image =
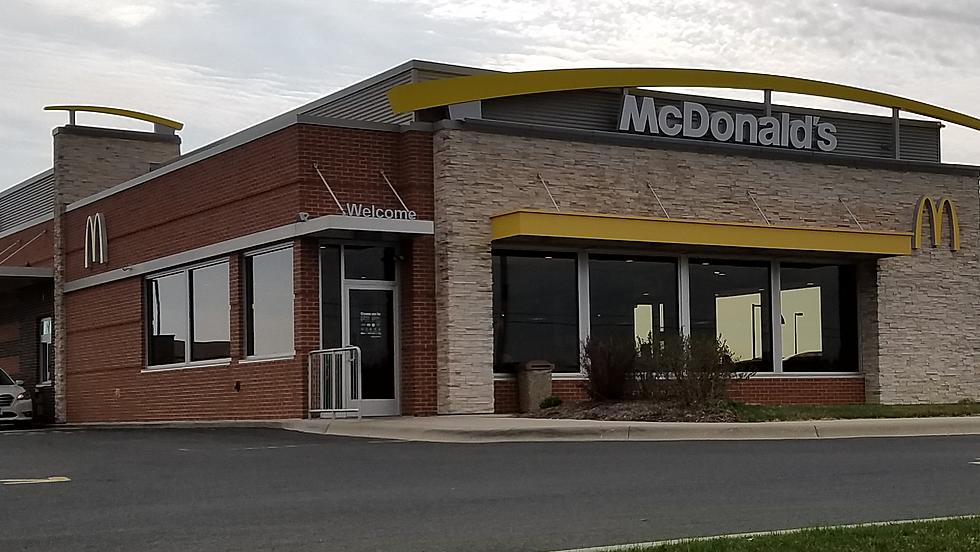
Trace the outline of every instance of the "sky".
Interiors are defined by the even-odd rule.
[[[51,167],[51,129],[67,122],[66,113],[42,111],[49,104],[96,104],[146,111],[184,122],[183,151],[194,149],[413,58],[505,70],[621,66],[717,68],[789,75],[859,86],[907,97],[980,116],[980,39],[980,0],[857,0],[836,2],[821,0],[564,0],[479,2],[471,0],[143,0],[3,0],[0,27],[0,142],[0,190]],[[950,125],[943,132],[943,161],[980,165],[980,132]],[[774,102],[890,114],[886,109],[774,93]],[[79,114],[78,124],[140,128],[107,116]],[[760,93],[705,93],[747,99],[762,99]]]

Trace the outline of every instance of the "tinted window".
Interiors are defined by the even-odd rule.
[[[227,262],[196,269],[190,271],[193,297],[193,332],[194,338],[192,343],[191,360],[196,361],[230,357],[229,292],[229,276]]]
[[[555,364],[555,370],[559,372],[579,372],[579,350],[576,260],[575,255],[515,252],[493,254],[493,283],[494,359],[496,372],[514,372],[520,364],[534,360],[544,360]]]
[[[802,265],[784,264],[781,268],[781,312],[783,372],[857,372],[857,331],[855,298],[856,294],[853,268],[849,266],[827,265]]]
[[[676,334],[678,326],[677,270],[673,260],[632,257],[592,255],[589,260],[590,312],[591,322],[590,335],[593,340],[628,339],[647,341],[668,333]]]
[[[187,284],[185,272],[147,279],[147,292],[149,332],[149,365],[158,365],[183,363],[186,359],[187,327],[188,323],[187,302]]]
[[[323,348],[333,348],[342,346],[341,285],[340,254],[340,247],[331,245],[320,247],[320,270],[321,326],[321,340]]]
[[[703,260],[690,260],[690,302],[692,335],[716,336],[725,342],[732,351],[740,371],[755,372],[772,371],[771,352],[771,312],[769,263],[749,263]]]
[[[293,251],[291,247],[265,253],[247,256],[245,267],[246,272],[247,328],[247,355],[265,356],[292,352],[294,347],[293,342]]]
[[[395,254],[393,248],[381,246],[349,246],[344,246],[344,277],[348,279],[371,280],[395,280]]]

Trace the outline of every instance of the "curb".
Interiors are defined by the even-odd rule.
[[[652,441],[808,440],[897,437],[922,437],[980,435],[980,416],[921,418],[835,420],[740,423],[647,422],[614,422],[583,420],[557,420],[471,415],[420,418],[338,419],[233,420],[90,423],[55,425],[34,429],[12,429],[1,431],[0,435],[35,432],[142,429],[203,429],[248,428],[279,429],[326,436],[441,443]]]
[[[529,423],[523,419],[504,419],[504,423],[493,423],[487,418],[473,417],[467,422],[453,426],[456,421],[437,418],[428,419],[346,420],[293,420],[284,422],[281,427],[287,430],[331,436],[448,443],[538,442],[565,441],[668,441],[723,440],[812,440],[858,438],[949,436],[962,435],[980,435],[980,417],[838,420],[757,423],[607,422],[559,420],[539,420]]]

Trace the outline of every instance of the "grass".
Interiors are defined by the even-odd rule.
[[[893,552],[975,552],[980,549],[980,517],[858,527],[808,529],[797,532],[754,536],[695,540],[652,547],[635,548],[634,552],[864,552],[868,551]]]
[[[980,402],[961,402],[952,404],[890,405],[792,405],[770,406],[739,404],[733,406],[739,421],[749,422],[830,419],[885,418],[897,418],[980,415]]]

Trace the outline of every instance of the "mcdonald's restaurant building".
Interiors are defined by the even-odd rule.
[[[201,148],[181,154],[178,122],[137,112],[87,106],[53,106],[70,112],[70,123],[53,130],[53,168],[0,193],[0,366],[33,390],[37,418],[71,422],[200,419],[298,418],[325,409],[324,384],[310,374],[311,351],[359,346],[361,396],[339,384],[335,408],[356,403],[366,416],[512,412],[517,408],[515,372],[528,360],[553,363],[553,393],[568,400],[586,397],[580,354],[584,340],[676,334],[721,336],[750,377],[733,384],[732,396],[753,403],[922,403],[980,399],[980,258],[980,168],[940,161],[942,121],[980,129],[978,119],[918,102],[855,88],[777,76],[689,70],[628,69],[506,73],[415,60]],[[894,108],[888,117],[773,104],[770,91],[812,94]],[[644,87],[756,88],[759,102],[676,94]],[[153,131],[120,130],[79,124],[125,115],[153,123]]]

